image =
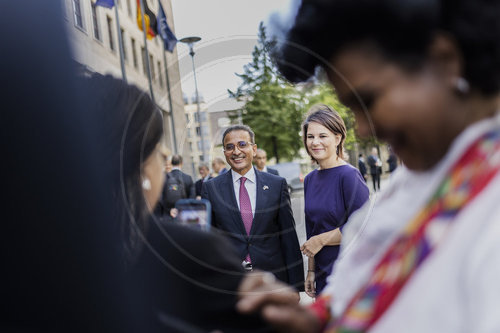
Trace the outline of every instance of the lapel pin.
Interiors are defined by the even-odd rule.
[[[264,185],[263,188],[263,190],[267,190],[270,188],[266,185]]]

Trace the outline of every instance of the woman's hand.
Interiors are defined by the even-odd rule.
[[[299,304],[300,297],[296,290],[281,282],[277,281],[272,273],[266,273],[255,271],[246,276],[240,285],[239,292],[239,296],[240,300],[237,304],[237,309],[243,313],[251,313],[260,311],[264,319],[273,325],[279,332],[296,333],[315,333],[320,331],[320,324],[318,318],[314,315],[312,311],[304,307]]]
[[[300,248],[303,254],[309,257],[313,257],[322,249],[324,245],[321,234],[312,237],[303,244]]]
[[[178,214],[178,209],[176,208],[172,208],[170,211],[170,215],[172,218],[176,218]]]
[[[309,270],[306,277],[304,285],[305,285],[305,290],[306,294],[312,298],[315,298],[316,296],[315,281],[315,272]]]

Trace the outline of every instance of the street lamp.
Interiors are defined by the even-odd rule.
[[[187,44],[190,50],[190,54],[192,59],[192,65],[194,78],[195,88],[195,92],[197,107],[197,111],[198,119],[200,126],[201,145],[202,151],[203,162],[207,163],[208,161],[206,153],[203,127],[202,126],[202,122],[200,106],[199,95],[197,84],[197,80],[195,67],[194,58],[195,53],[193,48],[193,44],[201,40],[201,38],[196,36],[186,37],[179,40],[181,42]]]

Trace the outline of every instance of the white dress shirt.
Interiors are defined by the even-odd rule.
[[[244,184],[249,196],[251,204],[252,211],[252,215],[255,216],[256,196],[256,177],[254,168],[253,167],[243,176],[247,178]],[[240,184],[239,178],[244,177],[231,169],[232,179],[233,181],[234,191],[238,207],[240,210],[239,194]]]

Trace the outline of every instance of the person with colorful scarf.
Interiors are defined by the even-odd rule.
[[[260,311],[267,320],[285,332],[500,332],[500,283],[500,205],[500,95],[500,2],[488,0],[424,0],[420,1],[360,0],[304,0],[277,58],[281,73],[292,82],[306,81],[320,68],[334,87],[339,99],[354,112],[358,134],[362,137],[374,136],[389,144],[402,162],[386,188],[350,217],[343,234],[340,254],[326,287],[316,303],[309,307],[300,306],[292,292],[270,279],[267,274],[256,273],[247,278],[240,287],[239,311],[245,312]]]

